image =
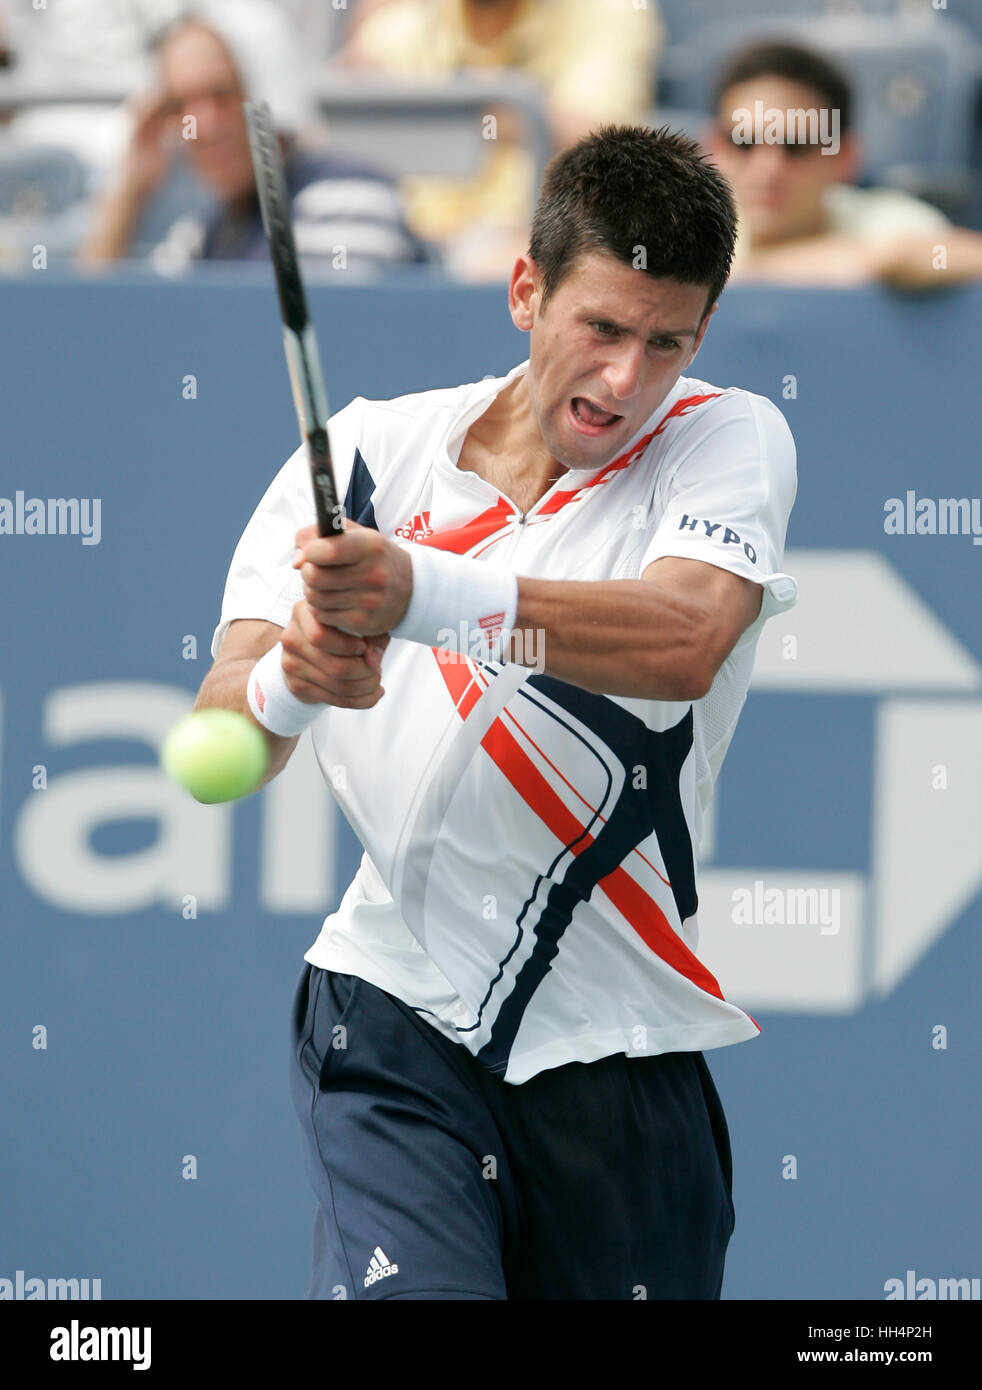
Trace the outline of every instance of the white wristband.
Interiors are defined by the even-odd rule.
[[[330,705],[324,703],[313,704],[302,701],[291,692],[286,683],[282,667],[283,644],[279,642],[253,666],[248,679],[247,696],[249,707],[257,721],[271,732],[281,736],[291,736],[301,733]]]
[[[473,655],[480,653],[485,660],[500,660],[505,640],[513,629],[517,613],[518,577],[510,571],[469,557],[463,557],[429,546],[406,542],[404,546],[410,556],[413,570],[413,589],[407,613],[399,624],[391,630],[391,636]]]

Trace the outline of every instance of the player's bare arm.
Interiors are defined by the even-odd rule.
[[[742,633],[759,615],[763,593],[762,586],[707,562],[664,556],[648,566],[640,579],[593,582],[550,580],[519,577],[516,629],[525,635],[516,655],[530,665],[533,656],[546,673],[594,692],[658,700],[689,700],[702,698]]]
[[[764,588],[714,564],[666,556],[649,565],[639,580],[569,581],[519,577],[519,600],[515,628],[524,633],[524,651],[535,657],[549,675],[601,694],[679,701],[702,698],[741,635],[759,615]]]
[[[240,619],[231,623],[213,664],[203,680],[193,707],[195,712],[206,709],[228,709],[243,715],[255,723],[247,702],[246,690],[249,674],[256,662],[280,640],[283,629],[277,624],[260,620]],[[265,778],[259,785],[265,785],[284,768],[298,741],[298,736],[282,738],[263,728],[269,749],[269,764]]]
[[[595,692],[651,699],[685,700],[703,697],[743,631],[758,617],[762,599],[761,586],[710,563],[666,556],[648,566],[641,579],[592,582],[518,578],[515,659],[537,665],[549,674]],[[311,610],[346,631],[368,633],[392,630],[406,613],[412,590],[412,566],[405,549],[370,529],[348,523],[344,537],[320,539],[314,526],[298,531],[296,567],[300,569]]]

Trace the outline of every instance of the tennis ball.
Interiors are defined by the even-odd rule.
[[[161,748],[161,762],[168,773],[200,802],[211,803],[230,801],[246,796],[256,789],[268,770],[269,752],[267,742],[261,730],[244,715],[232,710],[206,709],[189,714],[170,730]]]

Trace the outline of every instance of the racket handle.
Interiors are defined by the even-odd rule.
[[[320,428],[307,435],[308,450],[319,534],[325,536],[343,533],[343,510],[338,502],[333,479],[328,436],[325,428]]]

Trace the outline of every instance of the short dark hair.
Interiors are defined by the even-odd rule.
[[[724,95],[731,87],[764,76],[778,76],[816,90],[829,108],[839,111],[839,130],[844,133],[850,129],[852,118],[852,90],[848,79],[840,68],[823,54],[798,44],[776,40],[750,43],[730,58],[717,75],[713,92],[713,110],[718,113]]]
[[[668,128],[605,125],[554,156],[545,169],[531,228],[529,255],[541,271],[543,307],[582,252],[604,251],[651,276],[709,287],[704,318],[721,293],[729,275],[736,234],[736,212],[729,184],[689,138]]]

